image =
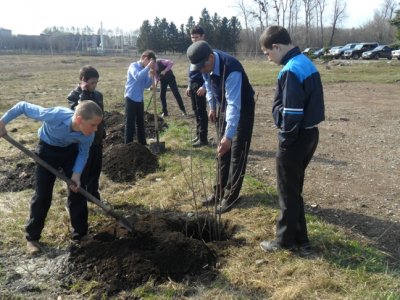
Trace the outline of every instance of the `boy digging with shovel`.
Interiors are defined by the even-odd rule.
[[[0,138],[8,134],[5,125],[22,114],[29,118],[44,122],[38,131],[40,140],[36,150],[37,155],[57,170],[61,168],[67,177],[71,178],[75,185],[70,185],[68,192],[68,207],[70,215],[72,228],[72,239],[79,241],[87,240],[88,224],[88,211],[86,198],[77,192],[81,184],[81,175],[88,157],[89,149],[93,141],[95,132],[103,117],[102,110],[95,102],[88,100],[77,105],[75,112],[68,108],[62,107],[46,108],[23,101],[18,103],[3,115],[0,121]],[[39,242],[47,214],[51,204],[52,194],[56,176],[45,168],[38,164],[36,168],[35,192],[30,203],[30,215],[25,228],[27,243],[27,253],[33,255],[38,253],[42,250]]]

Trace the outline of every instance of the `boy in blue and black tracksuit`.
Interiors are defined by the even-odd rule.
[[[305,217],[304,204],[302,195],[305,171],[317,147],[319,137],[318,124],[324,120],[324,101],[323,90],[320,75],[313,63],[305,55],[301,54],[299,48],[292,45],[291,39],[287,30],[279,26],[271,26],[263,32],[260,38],[261,47],[268,59],[283,66],[278,76],[276,92],[272,111],[275,124],[280,130],[278,134],[279,146],[276,159],[278,193],[281,212],[277,225],[277,236],[275,240],[263,241],[260,245],[264,251],[275,251],[280,249],[297,250],[297,248],[304,253],[309,252],[310,248]]]
[[[251,141],[254,121],[254,111],[255,107],[254,96],[254,91],[240,62],[232,56],[219,50],[213,50],[206,41],[197,41],[188,48],[187,55],[191,63],[191,70],[199,70],[203,73],[209,106],[209,120],[214,123],[218,122],[217,126],[219,131],[220,137],[217,153],[220,159],[219,174],[217,174],[217,182],[214,194],[207,198],[202,204],[206,206],[220,201],[219,212],[224,213],[231,209],[238,201],[246,169],[247,159]]]

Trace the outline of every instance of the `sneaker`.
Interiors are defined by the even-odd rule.
[[[187,115],[186,111],[182,111],[181,114],[182,116],[186,117]]]
[[[27,253],[30,255],[35,255],[41,252],[41,247],[38,241],[36,240],[32,240],[34,241],[27,241]]]
[[[306,243],[298,245],[298,255],[302,257],[309,257],[313,255],[314,254],[312,246],[311,247],[310,243]]]
[[[286,250],[293,251],[295,251],[295,247],[285,247],[281,245],[275,240],[266,240],[260,243],[260,247],[263,251],[268,252],[274,252]]]
[[[208,141],[204,142],[200,140],[198,140],[192,144],[192,147],[196,148],[204,146],[208,146],[208,142],[206,142]]]
[[[190,142],[195,143],[199,140],[199,137],[197,136],[193,139],[191,139],[193,140]]]
[[[162,119],[163,118],[168,116],[168,112],[165,112],[161,114]]]

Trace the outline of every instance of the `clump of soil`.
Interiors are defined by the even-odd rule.
[[[146,175],[155,171],[158,166],[158,161],[156,156],[152,154],[148,148],[136,142],[124,144],[124,136],[125,118],[121,113],[114,111],[110,112],[105,112],[104,118],[107,128],[107,135],[104,142],[103,167],[103,171],[108,177],[110,179],[116,182],[132,182]],[[146,112],[145,115],[145,119],[146,137],[149,138],[155,137],[154,115]],[[158,118],[159,128],[167,128],[162,118]]]
[[[103,154],[103,171],[108,177],[110,179],[116,182],[131,182],[146,175],[155,171],[158,166],[157,156],[151,153],[151,151],[139,143],[134,142],[127,144],[110,144],[105,150]]]
[[[112,294],[122,290],[131,289],[141,285],[151,278],[159,282],[171,279],[177,281],[195,276],[204,275],[214,276],[213,269],[216,263],[216,253],[203,242],[202,235],[209,236],[215,226],[210,229],[209,225],[215,223],[206,217],[200,217],[196,220],[178,216],[174,213],[165,213],[160,212],[129,218],[134,227],[134,232],[130,233],[116,223],[108,225],[101,229],[94,239],[83,244],[78,248],[72,249],[67,268],[65,272],[74,279],[79,278],[86,280],[94,280],[102,283],[100,293]],[[235,228],[226,222],[221,225],[221,238],[229,239]]]
[[[16,192],[31,188],[33,188],[35,183],[35,162],[26,162],[20,161],[22,162],[17,163],[15,167],[11,169],[7,168],[6,170],[0,170],[0,192]]]

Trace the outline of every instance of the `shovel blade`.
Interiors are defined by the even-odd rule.
[[[165,144],[165,142],[157,142],[153,143],[150,143],[149,147],[151,152],[154,154],[158,154],[163,153],[166,151]]]

